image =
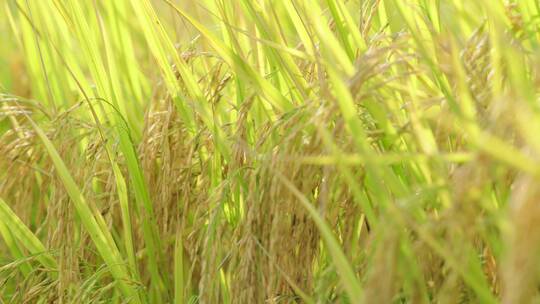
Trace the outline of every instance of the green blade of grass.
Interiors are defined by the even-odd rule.
[[[302,206],[309,214],[317,226],[322,236],[333,259],[335,266],[341,277],[341,281],[348,295],[351,302],[356,303],[362,298],[362,287],[348,261],[333,233],[332,230],[305,196],[285,177],[280,172],[274,172],[278,178],[285,186],[298,200]]]
[[[209,42],[217,53],[247,82],[252,82],[260,88],[261,92],[273,106],[277,108],[277,110],[282,111],[290,110],[292,106],[291,102],[286,98],[273,86],[266,80],[253,70],[253,68],[209,31],[200,23],[169,0],[163,0],[166,2],[180,15],[190,22]]]
[[[0,197],[0,219],[2,222],[0,229],[5,240],[11,244],[10,248],[17,258],[23,258],[22,253],[17,244],[12,241],[15,239],[33,255],[38,255],[37,258],[40,263],[45,267],[51,270],[57,269],[57,264],[54,258],[48,252],[46,248],[36,236],[32,232],[9,207]],[[24,270],[27,274],[29,270],[26,264],[23,264]]]
[[[28,119],[44,145],[51,159],[55,165],[56,171],[63,183],[66,190],[74,205],[78,215],[87,231],[92,239],[100,255],[108,266],[120,289],[126,297],[136,303],[140,302],[138,295],[133,286],[128,283],[132,280],[129,275],[119,252],[113,241],[109,231],[101,229],[104,227],[98,223],[104,221],[101,214],[92,212],[86,201],[54,146],[43,131],[32,121],[32,120]]]

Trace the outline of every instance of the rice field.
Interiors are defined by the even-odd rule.
[[[0,0],[0,303],[228,303],[540,303],[540,2],[533,0],[22,0]]]

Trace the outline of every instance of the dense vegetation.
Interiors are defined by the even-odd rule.
[[[528,303],[539,299],[540,264],[540,6],[536,0],[106,0],[2,0],[0,11],[0,303],[495,303]]]

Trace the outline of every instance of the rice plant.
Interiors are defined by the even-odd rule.
[[[540,301],[540,8],[537,0],[0,0],[0,303],[534,303]]]

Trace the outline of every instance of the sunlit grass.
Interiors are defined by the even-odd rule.
[[[182,1],[174,0],[6,0],[0,6],[0,302],[13,303],[463,303],[526,303],[538,300],[540,236],[539,180],[540,176],[539,47],[540,6],[533,0],[506,1],[296,0]]]

